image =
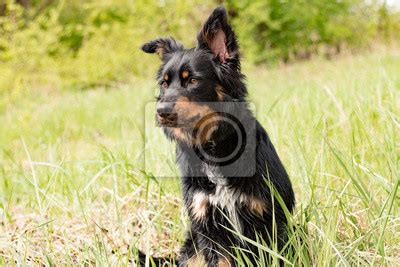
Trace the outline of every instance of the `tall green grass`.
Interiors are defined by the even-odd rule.
[[[68,264],[129,265],[138,247],[154,255],[168,255],[178,251],[188,224],[180,197],[179,178],[158,178],[156,170],[170,168],[173,152],[160,131],[150,137],[145,134],[145,104],[154,100],[156,87],[154,81],[131,78],[125,83],[109,87],[83,90],[53,90],[49,88],[31,88],[5,105],[0,114],[0,259],[1,265],[28,264]],[[398,50],[384,50],[361,56],[348,56],[332,61],[317,60],[274,69],[245,67],[250,95],[249,100],[254,103],[257,117],[268,132],[291,177],[297,200],[296,208],[289,228],[291,239],[290,253],[285,259],[286,264],[323,266],[332,265],[380,265],[395,266],[400,264],[399,168],[400,150],[400,54]],[[274,247],[268,248],[258,239],[259,255],[276,263],[280,254]],[[244,263],[239,250],[236,256]]]

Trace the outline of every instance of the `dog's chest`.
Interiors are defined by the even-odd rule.
[[[221,172],[219,171],[218,167],[204,164],[204,171],[210,181],[216,185],[215,191],[208,195],[210,205],[221,210],[226,213],[224,214],[230,222],[236,229],[236,230],[241,231],[242,225],[238,212],[238,205],[243,201],[241,192],[232,188],[227,186],[227,182],[226,178],[222,176]]]

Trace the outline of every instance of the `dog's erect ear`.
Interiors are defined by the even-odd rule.
[[[227,59],[232,58],[238,59],[238,46],[235,35],[227,20],[227,15],[226,11],[224,7],[217,7],[210,16],[204,24],[197,37],[198,42],[197,47],[205,49],[206,48],[211,50],[215,57],[217,57],[221,63],[224,63]]]
[[[142,45],[142,50],[147,53],[157,53],[162,59],[166,59],[164,57],[170,53],[184,49],[183,45],[174,39],[170,37],[168,38],[159,38],[151,41]]]

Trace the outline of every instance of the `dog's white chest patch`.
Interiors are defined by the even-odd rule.
[[[207,175],[209,180],[215,184],[216,184],[216,188],[215,193],[209,195],[209,200],[210,204],[226,212],[225,217],[226,215],[230,222],[237,231],[242,232],[242,224],[237,211],[237,205],[242,201],[240,192],[237,191],[228,187],[225,179],[220,172],[216,166],[204,165],[204,170]]]

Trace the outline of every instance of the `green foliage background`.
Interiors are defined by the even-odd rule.
[[[216,5],[223,4],[228,8],[230,16],[243,48],[244,56],[247,62],[260,63],[288,62],[303,59],[307,59],[314,55],[330,57],[344,50],[365,48],[378,39],[383,40],[393,39],[399,31],[398,14],[391,12],[385,5],[358,0],[315,0],[307,1],[301,0],[283,1],[279,0],[237,1],[185,1],[179,0],[157,1],[106,0],[92,1],[33,0],[21,2],[28,3],[25,8],[13,1],[7,1],[2,4],[3,13],[0,17],[0,94],[6,92],[9,97],[19,93],[27,88],[78,89],[100,86],[110,86],[114,83],[153,73],[157,58],[152,59],[154,64],[147,60],[143,65],[143,55],[139,48],[143,42],[161,35],[172,35],[187,45],[194,45],[195,35],[206,17]]]

